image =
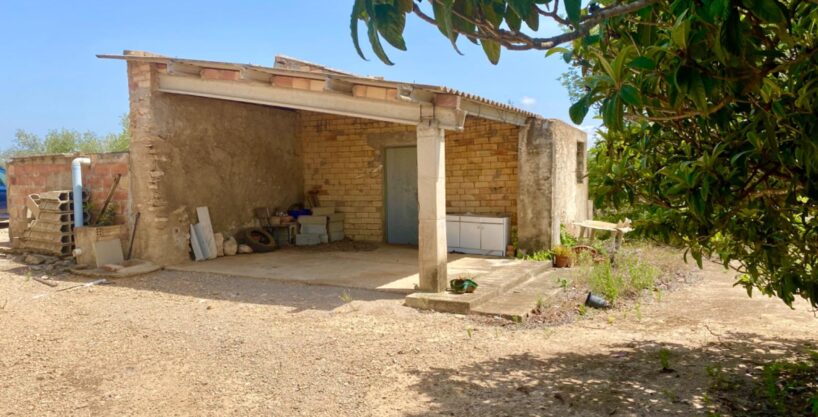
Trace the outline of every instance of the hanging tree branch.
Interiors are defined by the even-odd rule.
[[[532,37],[521,32],[495,28],[493,24],[482,17],[475,19],[471,19],[454,11],[454,14],[488,33],[484,34],[478,31],[467,32],[452,28],[454,32],[473,38],[499,41],[506,48],[512,50],[547,50],[582,37],[588,34],[593,28],[606,19],[629,14],[658,2],[658,0],[639,0],[631,3],[621,4],[597,10],[593,14],[581,17],[579,25],[575,26],[574,30],[558,35],[550,37]],[[563,18],[558,15],[558,1],[556,0],[552,11],[546,11],[537,7],[537,13],[550,18],[560,24],[574,26],[569,20]],[[413,12],[424,21],[433,25],[439,25],[434,17],[428,15],[419,7],[417,3],[413,3]],[[429,0],[434,3],[440,3],[440,0]]]

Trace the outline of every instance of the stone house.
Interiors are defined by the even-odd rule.
[[[288,207],[313,192],[345,214],[345,234],[353,240],[418,244],[421,291],[442,291],[446,284],[446,213],[474,213],[509,217],[521,249],[534,250],[548,248],[559,239],[559,225],[586,219],[590,210],[585,169],[586,137],[583,132],[559,120],[545,119],[530,112],[445,87],[389,81],[373,77],[364,77],[285,57],[277,57],[274,67],[171,58],[150,53],[126,51],[123,55],[99,56],[127,61],[132,139],[129,168],[130,215],[140,212],[141,224],[133,249],[135,256],[165,265],[190,262],[188,225],[196,221],[195,207],[209,206],[214,230],[230,232],[253,223],[253,207]],[[394,241],[390,232],[401,230],[416,233],[414,242]],[[405,205],[417,205],[415,214],[395,216]]]

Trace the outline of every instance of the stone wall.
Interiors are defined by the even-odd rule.
[[[582,162],[582,168],[587,165],[585,153],[577,154],[578,144],[587,142],[585,132],[558,120],[548,119],[531,120],[528,126],[520,132],[519,148],[520,164],[519,187],[519,220],[518,233],[519,247],[529,252],[550,248],[559,243],[560,225],[566,225],[570,231],[576,231],[571,223],[587,219],[589,214],[588,191],[588,180],[582,169],[578,173],[578,161]]]
[[[303,145],[305,190],[319,190],[319,200],[336,204],[337,211],[346,213],[345,233],[354,240],[384,241],[384,188],[383,169],[385,148],[397,146],[416,146],[416,128],[412,126],[318,113],[300,112],[299,133]],[[472,213],[508,215],[516,225],[517,179],[517,150],[518,130],[516,126],[474,118],[468,118],[463,132],[446,132],[446,167],[447,211],[451,213]]]
[[[304,187],[306,191],[316,190],[321,204],[334,204],[338,212],[346,213],[345,234],[354,240],[375,241],[379,242],[384,240],[383,144],[391,140],[393,145],[415,144],[415,127],[371,120],[309,112],[300,112],[298,135],[301,139],[304,155]]]
[[[554,222],[565,226],[570,233],[578,234],[578,229],[572,223],[589,218],[588,181],[585,169],[587,167],[586,134],[578,129],[558,121],[551,121],[550,124],[555,133],[554,138],[554,154],[555,174],[553,182],[554,194],[553,212],[555,217]],[[582,171],[578,173],[578,167]]]
[[[13,247],[18,244],[17,238],[21,235],[28,223],[26,215],[27,211],[25,202],[28,195],[47,191],[70,190],[72,186],[71,161],[80,156],[87,156],[92,160],[91,166],[82,166],[84,188],[89,191],[93,208],[92,215],[96,215],[103,204],[113,184],[116,174],[122,175],[119,185],[112,198],[117,214],[115,221],[120,224],[125,223],[129,199],[129,177],[128,173],[129,161],[128,153],[104,153],[87,155],[73,154],[63,154],[34,156],[13,158],[7,165],[7,194],[9,214],[9,231]]]
[[[287,208],[292,204],[303,200],[303,173],[300,142],[296,140],[296,112],[272,107],[236,102],[156,92],[157,77],[167,69],[162,65],[130,62],[129,73],[133,140],[131,145],[134,212],[140,212],[147,233],[137,233],[134,255],[165,265],[189,261],[189,225],[198,221],[195,212],[196,207],[208,206],[214,230],[232,234],[239,228],[255,224],[253,209],[257,207]]]
[[[476,118],[468,118],[463,132],[446,132],[446,172],[447,212],[503,215],[511,217],[512,227],[517,225],[518,166],[518,143],[519,127],[513,125]]]

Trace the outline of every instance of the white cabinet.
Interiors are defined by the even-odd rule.
[[[460,245],[460,216],[447,216],[447,220],[446,225],[447,229],[447,245],[450,247],[456,247]]]
[[[508,217],[501,217],[466,215],[447,215],[447,242],[449,251],[484,255],[505,256],[510,236],[510,221]]]

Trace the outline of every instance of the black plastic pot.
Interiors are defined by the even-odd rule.
[[[598,309],[606,309],[611,307],[610,303],[602,297],[594,295],[590,292],[589,292],[587,297],[585,301],[586,306]]]

